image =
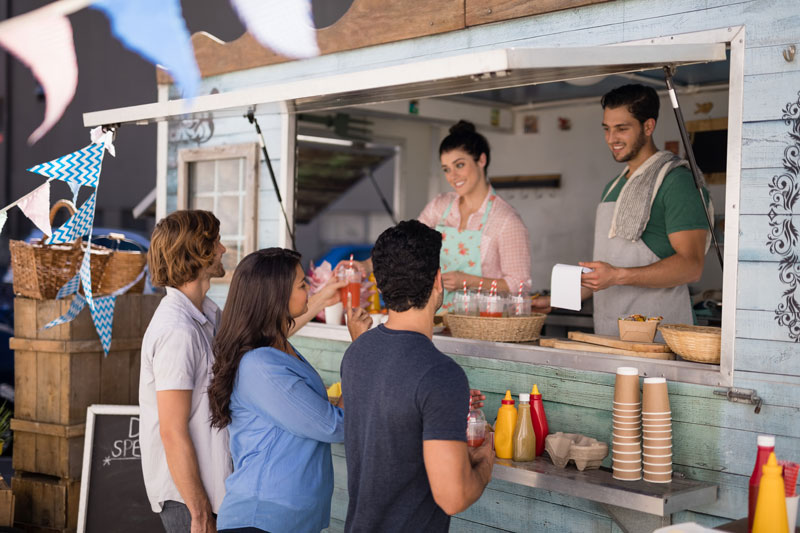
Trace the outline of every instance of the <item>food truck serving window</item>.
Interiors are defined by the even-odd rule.
[[[241,115],[253,110],[257,114],[260,105],[282,103],[287,114],[316,112],[368,104],[469,93],[596,76],[636,72],[692,64],[728,60],[726,51],[730,50],[728,113],[725,255],[730,265],[724,272],[723,287],[725,305],[722,321],[722,360],[720,365],[704,365],[682,361],[662,361],[643,359],[636,364],[646,375],[664,376],[671,380],[717,385],[732,385],[736,297],[736,262],[738,251],[738,199],[740,164],[743,44],[735,30],[722,30],[658,38],[636,43],[580,48],[527,48],[492,50],[372,69],[357,72],[242,89],[199,97],[190,105],[192,114],[211,113],[219,117]],[[616,367],[630,362],[629,358],[604,354],[588,357],[583,354],[563,350],[447,338],[436,341],[445,352],[537,363],[596,371],[613,372]],[[186,114],[187,103],[180,100],[163,100],[153,104],[84,114],[85,126],[161,121]],[[310,328],[307,336],[336,337],[330,328]],[[286,134],[295,143],[295,133],[293,125]],[[293,152],[292,147],[283,147],[284,152]],[[717,214],[724,210],[718,205]]]

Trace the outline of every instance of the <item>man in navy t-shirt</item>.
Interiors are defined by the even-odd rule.
[[[461,512],[477,500],[490,480],[494,457],[490,439],[477,449],[466,446],[466,428],[470,391],[465,373],[453,360],[436,349],[432,342],[433,316],[442,303],[443,291],[439,261],[441,234],[416,220],[402,222],[384,232],[376,242],[372,255],[375,278],[389,312],[387,323],[362,334],[345,353],[341,367],[342,385],[345,408],[345,442],[347,462],[349,501],[345,532],[435,532],[448,530],[451,515]]]

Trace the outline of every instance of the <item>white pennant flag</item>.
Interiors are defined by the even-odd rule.
[[[50,182],[48,181],[24,197],[17,201],[17,205],[23,212],[44,234],[49,236],[52,232],[49,215],[50,205]]]
[[[271,49],[281,55],[293,58],[307,58],[319,55],[319,50],[316,39],[316,32],[313,22],[310,0],[230,0],[242,22],[260,44]]]
[[[8,215],[6,210],[2,210],[1,212],[0,210],[0,233],[2,230],[7,220]]]
[[[50,16],[22,17],[13,23],[5,25],[0,33],[0,45],[30,68],[44,91],[46,99],[45,117],[42,123],[30,136],[28,140],[29,145],[35,143],[57,123],[74,96],[78,79],[78,70],[71,25],[65,16]]]

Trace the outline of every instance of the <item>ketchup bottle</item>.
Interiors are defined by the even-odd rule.
[[[544,452],[545,446],[545,439],[549,433],[549,429],[541,395],[536,384],[534,384],[530,396],[532,423],[536,439],[536,456],[540,456]]]
[[[770,454],[774,452],[775,444],[775,437],[768,435],[759,435],[757,438],[758,451],[755,466],[749,482],[748,528],[748,532],[752,532],[759,489],[764,466],[768,461]]]

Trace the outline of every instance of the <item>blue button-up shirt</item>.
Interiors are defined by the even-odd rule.
[[[333,485],[333,473],[330,443],[344,441],[343,411],[328,402],[326,390],[320,376],[298,352],[299,360],[275,348],[258,348],[245,354],[240,363],[230,403],[232,418],[229,430],[234,472],[226,479],[226,493],[218,514],[217,529],[254,527],[274,533],[318,532],[328,526]]]

